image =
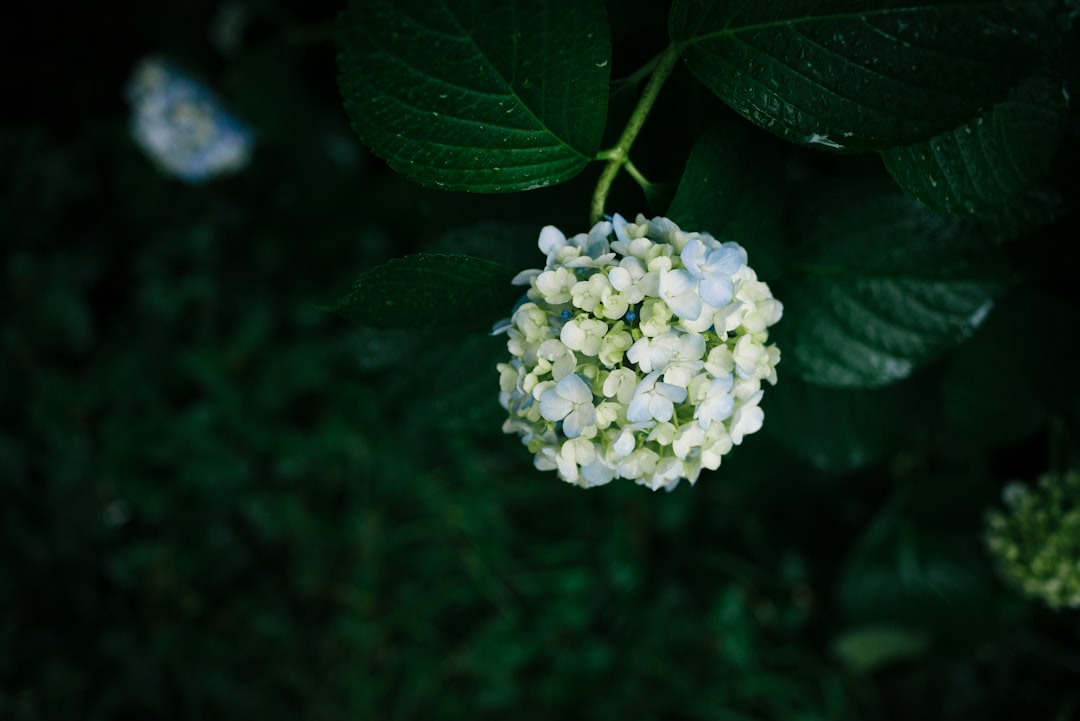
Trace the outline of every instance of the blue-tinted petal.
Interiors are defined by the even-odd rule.
[[[733,283],[731,277],[724,275],[708,276],[700,282],[700,294],[703,301],[716,308],[720,308],[730,303],[733,296]]]

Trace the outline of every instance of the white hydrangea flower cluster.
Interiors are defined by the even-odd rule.
[[[673,489],[684,477],[694,484],[703,469],[717,470],[723,456],[762,426],[762,380],[775,385],[779,350],[767,343],[768,329],[782,317],[782,306],[748,265],[746,251],[735,242],[721,243],[707,233],[685,232],[669,219],[639,217],[632,223],[617,215],[570,239],[552,225],[541,230],[538,247],[548,257],[544,269],[520,272],[513,282],[530,287],[508,321],[496,326],[495,332],[508,331],[511,362],[499,364],[501,404],[510,412],[503,431],[520,434],[540,470],[556,470],[562,480],[587,488],[625,477],[652,489]]]

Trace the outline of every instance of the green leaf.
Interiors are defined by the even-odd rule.
[[[413,412],[408,414],[409,420],[421,434],[435,427],[470,431],[479,434],[498,434],[507,414],[498,402],[498,375],[496,364],[510,361],[505,334],[497,337],[477,333],[466,337],[444,336],[426,347],[435,352],[418,362],[406,379],[410,382],[412,397],[409,402]],[[427,388],[435,388],[437,392],[423,391],[425,379],[439,379]]]
[[[793,142],[825,148],[856,151],[875,150],[917,142],[958,126],[992,103],[1003,98],[1011,85],[1036,63],[1064,29],[1063,8],[1051,0],[1025,2],[960,0],[947,3],[882,0],[871,3],[848,0],[780,0],[773,2],[737,2],[733,0],[675,0],[670,17],[670,37],[681,45],[690,72],[747,119]]]
[[[848,630],[835,639],[832,645],[832,651],[847,668],[856,673],[870,673],[882,667],[921,655],[930,646],[930,638],[924,631],[908,626],[884,624],[855,627]]]
[[[900,487],[859,539],[845,563],[837,589],[838,605],[844,619],[853,626],[900,625],[922,630],[934,638],[983,642],[995,629],[1009,600],[1007,594],[996,592],[992,569],[980,545],[981,506],[996,496],[995,484],[973,477],[943,475],[914,480]]]
[[[1038,290],[1021,287],[1002,298],[985,323],[972,338],[959,347],[948,363],[942,378],[941,405],[951,440],[981,447],[1017,442],[1032,434],[1054,414],[1064,412],[1067,399],[1075,396],[1080,385],[1075,379],[1072,335],[1062,331],[1075,325],[1077,307]],[[1003,339],[1014,337],[1025,342],[1003,344]]]
[[[380,328],[488,327],[501,317],[509,316],[514,300],[522,294],[522,288],[509,285],[514,272],[498,263],[463,255],[417,254],[394,260],[363,273],[354,284],[354,290],[331,308],[363,325]]]
[[[811,383],[833,387],[870,388],[901,380],[963,340],[980,324],[992,306],[994,297],[1008,285],[1012,275],[1000,249],[986,240],[973,223],[934,214],[887,183],[828,184],[806,198],[804,215],[795,224],[806,238],[802,262],[792,267],[799,274],[790,287],[776,292],[785,305],[784,318],[776,332],[785,367]]]
[[[768,421],[764,426],[764,432],[801,459],[822,470],[840,472],[858,469],[876,462],[897,449],[910,438],[913,424],[912,391],[908,384],[899,384],[878,390],[832,389],[805,383],[793,375],[783,376],[776,388],[768,390],[764,403]]]
[[[488,259],[516,269],[542,266],[544,256],[540,253],[537,243],[541,228],[538,224],[497,221],[482,221],[449,230],[434,240],[427,250],[431,252],[450,254],[461,254]]]
[[[1017,201],[1001,209],[997,214],[990,216],[975,216],[980,229],[988,238],[1004,243],[1026,236],[1057,221],[1065,215],[1068,209],[1064,196],[1059,190],[1050,186],[1040,186],[1026,194]]]
[[[1061,78],[1045,72],[1040,72],[1022,80],[1003,101],[961,126],[923,142],[882,152],[882,157],[888,170],[904,190],[935,210],[962,215],[996,213],[1028,192],[1048,170],[1065,132],[1068,105]]]
[[[735,241],[745,248],[758,275],[767,281],[779,274],[783,232],[782,223],[786,198],[781,189],[787,187],[778,181],[783,172],[779,153],[742,121],[716,124],[699,138],[693,148],[667,216],[686,229],[708,232],[722,242]]]
[[[578,174],[596,155],[606,120],[611,43],[602,1],[560,2],[556,0],[357,0],[337,21],[339,84],[352,125],[363,141],[398,171],[423,185],[450,190],[505,192],[537,188],[564,181]]]

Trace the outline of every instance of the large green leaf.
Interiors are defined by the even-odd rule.
[[[1005,99],[961,126],[923,142],[881,152],[885,165],[894,178],[907,192],[935,210],[959,214],[996,213],[1031,189],[1048,170],[1065,131],[1068,105],[1061,78],[1045,72],[1039,72],[1022,80]]]
[[[700,137],[695,144],[667,215],[685,229],[708,232],[721,241],[736,241],[747,249],[751,263],[760,276],[768,282],[779,273],[783,234],[782,221],[786,198],[783,190],[787,187],[778,181],[783,171],[780,156],[760,133],[733,116],[735,121],[715,125]]]
[[[783,376],[776,389],[769,389],[764,402],[768,421],[764,426],[764,432],[801,459],[822,470],[840,472],[858,469],[879,461],[911,440],[917,426],[913,406],[916,399],[911,381],[876,390],[833,389],[805,383],[793,375]]]
[[[937,216],[887,183],[850,183],[825,185],[805,198],[805,213],[795,224],[805,238],[802,261],[794,266],[798,277],[777,294],[785,304],[785,316],[777,331],[777,342],[783,350],[785,368],[816,384],[835,387],[874,387],[900,380],[964,339],[980,324],[992,306],[993,298],[1009,284],[1012,275],[999,248],[987,242],[975,225],[947,216]]]
[[[396,259],[363,273],[357,280],[351,293],[334,305],[333,309],[365,326],[391,328],[489,327],[498,318],[508,316],[515,298],[522,294],[522,289],[511,285],[513,271],[497,263],[468,256],[423,253]]]
[[[338,21],[339,84],[352,125],[363,141],[398,171],[423,184],[441,189],[495,192],[526,190],[558,183],[576,175],[595,156],[605,126],[610,68],[610,40],[603,3],[599,0],[399,0],[356,0]]]
[[[792,142],[853,151],[881,149],[920,141],[961,124],[1006,95],[1012,84],[1043,55],[1045,48],[1059,37],[1064,25],[1059,4],[1049,0],[953,0],[945,3],[928,0],[778,0],[766,3],[746,0],[675,0],[670,17],[670,35],[681,47],[689,69],[709,88],[746,118]]]

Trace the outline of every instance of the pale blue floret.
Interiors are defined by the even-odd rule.
[[[594,260],[610,253],[610,245],[608,239],[611,232],[611,224],[605,221],[595,225],[590,230],[586,237],[586,243],[583,249],[588,256]]]
[[[221,101],[207,88],[176,69],[170,62],[157,58],[147,58],[138,65],[128,86],[128,98],[132,105],[131,133],[134,141],[163,171],[190,183],[200,183],[218,176],[243,169],[249,164],[255,139],[252,130],[226,109]]]
[[[702,309],[702,298],[699,292],[698,282],[687,270],[676,269],[674,270],[661,270],[659,277],[659,289],[660,295],[674,314],[682,319],[691,321],[696,320],[700,317]]]
[[[548,420],[563,423],[562,430],[568,438],[575,438],[581,434],[585,428],[595,423],[595,409],[592,403],[593,397],[591,389],[578,374],[570,374],[558,382],[555,387],[545,391],[540,398],[540,411],[542,416]]]
[[[625,243],[630,243],[631,240],[625,230],[627,223],[626,219],[616,212],[612,218],[612,226],[618,241]]]
[[[731,373],[726,376],[712,379],[705,398],[701,400],[695,409],[694,416],[698,421],[702,429],[707,429],[713,421],[723,421],[731,417],[734,411],[734,399],[730,394],[733,384],[733,377]]]
[[[699,290],[702,300],[714,308],[722,307],[731,302],[733,295],[733,276],[746,262],[745,250],[735,244],[729,243],[707,252],[700,240],[694,238],[688,241],[681,254],[681,258],[689,274],[700,281]]]
[[[687,397],[687,389],[663,382],[658,381],[661,371],[653,371],[643,379],[636,390],[627,410],[627,419],[633,423],[646,422],[654,419],[661,422],[670,421],[674,414],[674,404],[684,402]]]
[[[523,413],[533,406],[535,399],[531,394],[525,393],[516,387],[511,395],[511,398],[508,409],[515,413]]]

